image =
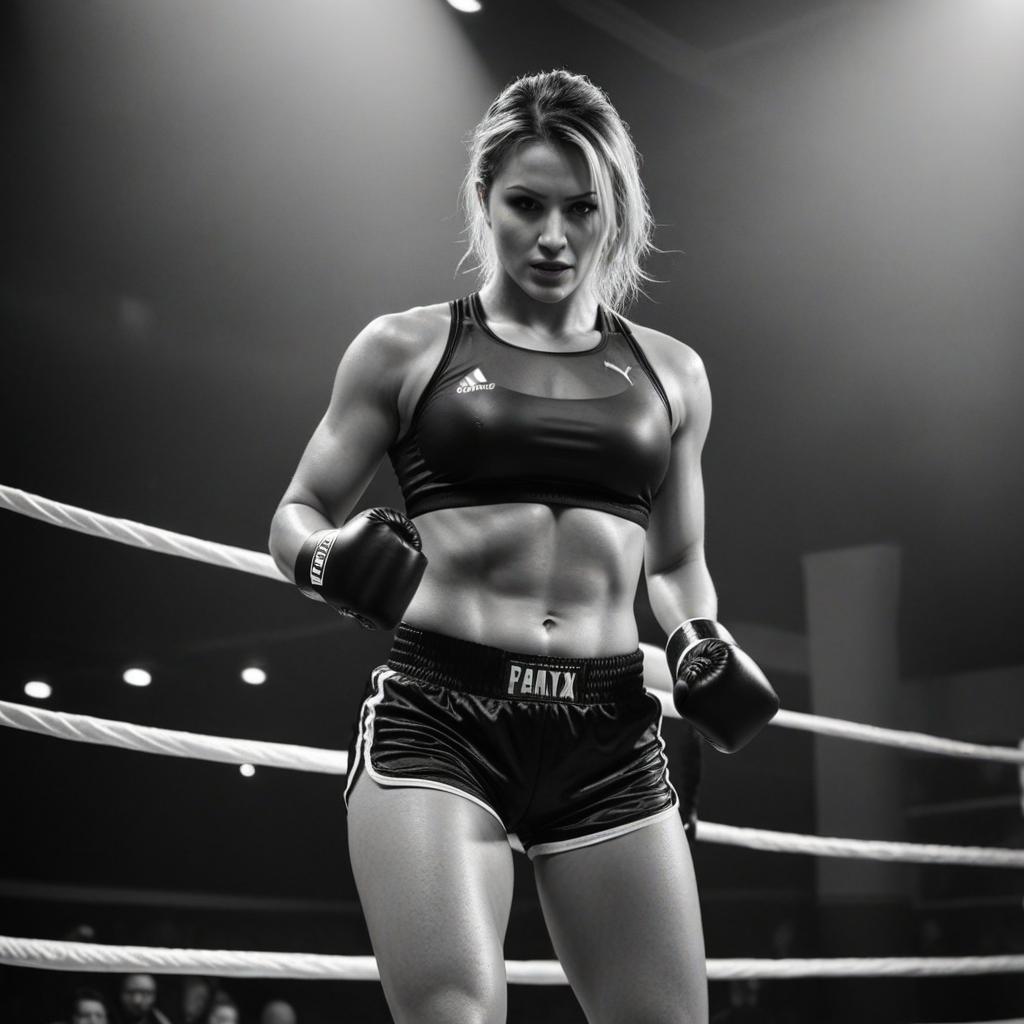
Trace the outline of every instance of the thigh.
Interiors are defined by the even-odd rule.
[[[541,904],[556,953],[591,1024],[706,1024],[708,1018],[706,967],[701,917],[692,861],[679,816],[674,815],[613,839],[561,853],[538,855],[533,862]]]
[[[512,900],[513,870],[510,848],[504,831],[493,816],[465,797],[428,788],[383,787],[364,774],[355,784],[348,803],[349,847],[353,872],[389,1006],[398,1024],[409,1022],[499,1022],[505,1019],[506,986],[503,945]]]

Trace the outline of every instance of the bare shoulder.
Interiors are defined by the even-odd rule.
[[[423,356],[424,351],[439,343],[443,346],[448,334],[450,319],[448,302],[415,307],[399,312],[385,313],[375,318],[358,334],[349,347],[358,356],[394,367],[399,366],[407,367]]]
[[[703,361],[694,348],[679,339],[660,331],[626,320],[638,344],[662,383],[673,411],[673,431],[686,420],[688,412],[707,402],[708,390],[707,376]]]
[[[659,373],[664,368],[667,374],[694,382],[701,380],[706,376],[703,363],[699,355],[690,345],[666,333],[626,320],[645,355]]]
[[[371,322],[353,341],[343,360],[353,360],[366,369],[366,376],[375,378],[387,393],[397,412],[400,434],[407,429],[418,400],[443,354],[451,326],[451,313],[447,301],[381,315]]]

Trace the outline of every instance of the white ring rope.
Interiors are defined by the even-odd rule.
[[[714,843],[738,846],[769,852],[807,853],[827,857],[852,857],[869,860],[931,864],[948,864],[1014,868],[1024,868],[1024,849],[957,846],[802,835],[702,821],[698,825],[697,838]]]
[[[73,506],[59,503],[0,483],[0,507],[53,525],[160,553],[179,556],[286,582],[269,555],[233,546],[201,540],[177,533],[141,524],[125,519],[106,516]]]
[[[234,764],[245,762],[255,765],[343,775],[347,769],[347,753],[334,750],[212,736],[155,728],[88,716],[49,711],[0,700],[0,725],[58,738],[160,754]],[[938,863],[995,867],[1024,868],[1024,850],[952,846],[812,836],[740,827],[701,821],[697,838],[711,842],[771,852],[807,853],[824,856],[934,864]]]
[[[908,750],[965,758],[1012,763],[1024,765],[1024,750],[934,737],[923,733],[899,730],[787,710],[779,710],[772,723],[783,727],[812,732],[822,735],[851,739]]]
[[[91,972],[141,972],[179,974],[211,974],[224,977],[269,977],[314,980],[379,980],[379,974],[374,957],[293,953],[182,949],[92,944],[0,936],[0,963],[16,966]],[[785,979],[820,977],[912,977],[1024,973],[1024,955],[962,957],[894,957],[810,959],[712,959],[707,961],[708,979],[715,981],[756,978]],[[563,985],[568,982],[558,961],[506,961],[507,980],[514,984]]]
[[[220,737],[152,727],[76,714],[49,711],[0,700],[0,725],[62,739],[159,754],[232,764],[249,763],[255,765],[339,775],[347,774],[347,752],[289,744]]]
[[[902,749],[956,757],[1018,764],[1024,766],[1024,749],[977,744],[911,732],[858,723],[793,711],[779,710],[769,724],[835,737],[857,740]],[[677,719],[681,717],[674,705],[671,694],[665,691],[651,691],[661,700],[664,716]]]
[[[0,484],[0,507],[54,525],[162,553],[180,556],[287,582],[268,555],[232,546],[209,542],[119,518],[105,516]],[[777,712],[772,724],[811,732],[933,754],[1012,763],[1024,765],[1024,750],[970,743],[790,711]],[[680,718],[669,693],[658,691],[666,717]]]

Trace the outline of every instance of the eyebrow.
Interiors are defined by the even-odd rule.
[[[542,193],[535,191],[524,185],[518,184],[513,184],[506,187],[506,191],[513,189],[520,189],[540,198],[546,199],[548,197]],[[592,190],[573,196],[566,197],[569,200],[582,199],[584,198],[597,197],[597,193]]]

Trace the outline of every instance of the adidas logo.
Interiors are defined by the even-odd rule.
[[[496,387],[495,383],[489,383],[481,370],[478,367],[462,379],[456,389],[456,393],[460,394],[482,390],[492,390]]]

